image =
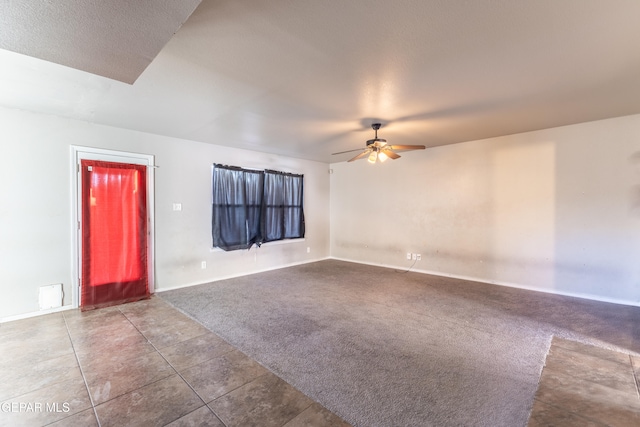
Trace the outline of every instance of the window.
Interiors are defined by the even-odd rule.
[[[237,167],[214,164],[212,181],[213,187],[212,232],[213,246],[226,250],[248,249],[255,244],[259,246],[266,242],[304,237],[305,230],[303,206],[303,175],[293,174],[269,170],[261,171],[245,169]]]

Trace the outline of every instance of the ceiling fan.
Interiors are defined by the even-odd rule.
[[[390,158],[394,160],[401,157],[394,151],[407,151],[412,150],[425,149],[425,145],[388,145],[386,140],[378,137],[377,132],[381,125],[380,123],[374,123],[371,125],[375,132],[375,138],[366,141],[366,148],[362,149],[358,149],[332,153],[334,155],[363,150],[361,151],[363,152],[347,161],[350,162],[367,157],[369,162],[373,164],[378,161],[383,162]]]

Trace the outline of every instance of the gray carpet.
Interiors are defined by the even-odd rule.
[[[294,386],[355,426],[526,426],[545,358],[553,335],[634,354],[640,351],[640,309],[447,278],[332,260],[329,260],[157,294],[162,298],[218,334]]]

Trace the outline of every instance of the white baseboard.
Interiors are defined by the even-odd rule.
[[[556,295],[578,298],[601,302],[610,303],[629,306],[640,307],[640,303],[634,301],[610,298],[595,295],[561,291],[535,287],[513,283],[498,281],[490,281],[475,277],[452,274],[436,271],[410,268],[409,271],[424,274],[458,279],[514,288]],[[330,259],[361,264],[401,270],[408,270],[407,267],[373,263],[343,258],[334,257],[330,257]]]
[[[66,305],[60,307],[32,312],[13,316],[9,316],[0,318],[0,323],[4,323],[19,320],[50,314],[73,309],[75,308],[71,305]]]
[[[160,289],[156,286],[155,291],[157,293],[159,293],[199,285],[240,277],[247,276],[264,272],[272,271],[290,267],[312,263],[325,260],[330,259],[330,257],[323,257],[325,258],[320,258],[287,264],[275,267],[271,267],[243,273],[240,273],[213,278],[204,282],[189,283],[185,284],[176,285],[168,287],[164,287]]]
[[[584,299],[602,302],[629,306],[640,307],[640,303],[632,301],[609,298],[603,297],[596,295],[557,291],[518,284],[498,281],[490,281],[475,277],[445,273],[437,271],[417,269],[410,268],[409,271],[419,273],[496,285],[538,292]],[[329,256],[327,257],[287,264],[253,271],[249,273],[241,273],[218,277],[202,282],[182,284],[160,289],[156,288],[154,292],[158,293],[194,286],[275,270],[331,259],[335,260],[355,263],[399,270],[407,270],[407,266],[400,266],[385,264],[373,263],[350,259]],[[66,305],[61,307],[0,318],[0,323],[4,323],[74,309],[73,305]]]

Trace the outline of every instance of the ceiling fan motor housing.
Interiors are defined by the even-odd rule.
[[[366,146],[368,147],[376,143],[377,142],[386,143],[386,140],[384,139],[379,138],[375,138],[366,141]]]

